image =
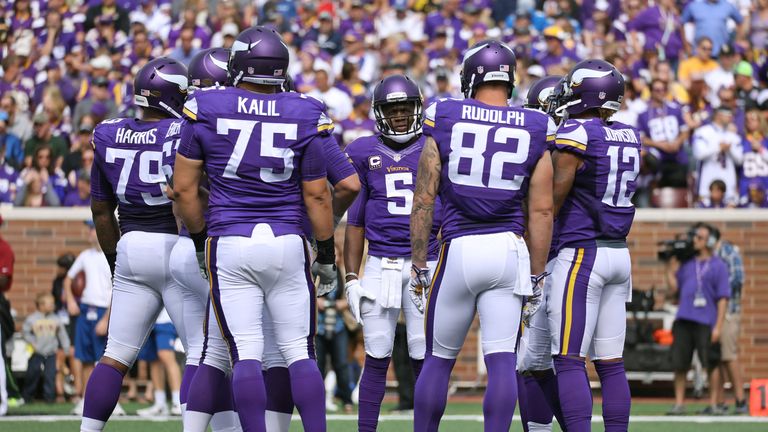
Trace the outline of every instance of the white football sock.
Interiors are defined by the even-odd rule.
[[[224,411],[215,413],[210,421],[211,430],[214,432],[242,432],[242,429],[237,412],[233,411]],[[266,411],[267,417],[266,416],[267,432],[277,432],[277,429],[274,430],[270,428],[269,415],[270,411]],[[287,427],[284,431],[288,431]]]
[[[265,417],[267,429],[268,432],[288,432],[290,427],[291,420],[292,414],[274,411],[267,410],[265,413]]]

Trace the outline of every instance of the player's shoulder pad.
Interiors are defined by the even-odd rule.
[[[231,88],[229,87],[215,85],[209,87],[197,89],[191,94],[187,98],[182,111],[182,116],[196,122],[201,115],[201,107],[210,106],[217,101],[220,101],[223,94],[228,93]]]
[[[560,127],[557,131],[555,143],[558,145],[570,146],[580,150],[586,150],[586,146],[588,141],[588,134],[584,122],[579,119],[570,119],[562,123]]]
[[[372,135],[357,138],[347,145],[345,150],[348,156],[354,161],[356,161],[366,157],[378,140],[378,135]]]
[[[95,126],[92,136],[91,141],[91,145],[94,150],[97,148],[97,143],[103,142],[107,142],[110,140],[107,138],[109,129],[116,126],[129,121],[131,119],[125,118],[113,118],[111,119],[106,119],[101,122]]]

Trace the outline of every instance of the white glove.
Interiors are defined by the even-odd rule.
[[[200,273],[203,279],[209,280],[209,277],[206,262],[206,254],[204,250],[202,251],[196,252],[196,256]]]
[[[545,272],[539,275],[531,276],[531,281],[533,288],[533,295],[527,297],[523,308],[522,315],[523,322],[526,327],[529,327],[531,320],[540,308],[543,297],[543,290],[545,279],[549,274]]]
[[[429,291],[431,284],[431,277],[429,268],[420,268],[412,264],[411,275],[409,282],[409,294],[412,301],[420,312],[424,313],[424,305],[429,296]]]
[[[363,324],[361,313],[361,306],[363,299],[367,298],[371,301],[376,301],[376,296],[363,288],[358,279],[353,279],[345,283],[346,295],[350,310],[358,323],[362,326]]]
[[[314,278],[319,277],[319,282],[317,285],[316,297],[321,297],[333,291],[337,285],[338,277],[337,269],[335,264],[321,264],[316,261],[312,264],[311,271]]]

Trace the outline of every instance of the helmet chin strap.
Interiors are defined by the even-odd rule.
[[[421,129],[410,132],[403,134],[393,135],[389,135],[385,134],[384,136],[389,139],[393,141],[401,144],[405,143],[414,138],[417,134],[421,133]]]

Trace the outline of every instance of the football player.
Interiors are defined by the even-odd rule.
[[[396,324],[402,310],[405,317],[409,351],[416,378],[419,373],[424,359],[425,345],[422,310],[419,296],[414,303],[409,298],[409,277],[411,265],[409,235],[409,223],[418,162],[425,141],[422,132],[422,96],[417,84],[405,75],[391,75],[380,81],[373,91],[373,107],[378,135],[355,139],[346,149],[361,179],[362,191],[348,215],[345,237],[344,256],[346,275],[345,287],[350,310],[362,326],[366,356],[360,384],[358,431],[376,431],[381,404],[385,391],[385,383],[393,348]],[[432,228],[427,256],[429,271],[434,271],[438,249],[436,237],[439,230],[439,217],[435,217]],[[368,254],[362,279],[358,279],[366,238],[368,242]]]
[[[480,318],[483,352],[488,373],[488,383],[483,404],[485,430],[509,430],[517,394],[515,372],[517,335],[521,320],[523,297],[533,295],[533,286],[542,284],[552,228],[552,165],[548,147],[555,134],[555,123],[545,113],[507,106],[514,87],[515,55],[506,44],[491,39],[474,44],[464,55],[461,80],[465,100],[446,99],[435,103],[426,110],[423,132],[427,137],[419,164],[411,218],[411,238],[412,254],[411,285],[416,294],[428,296],[429,302],[426,308],[426,359],[415,389],[415,432],[436,431],[445,408],[450,374],[476,312]],[[443,208],[442,237],[443,244],[433,282],[427,264],[435,201],[439,192]],[[526,228],[524,204],[527,204],[529,247],[522,237]]]
[[[164,304],[184,341],[181,313],[181,289],[176,287],[169,270],[169,257],[178,234],[171,203],[165,193],[165,177],[163,168],[180,138],[182,109],[187,91],[187,68],[182,64],[166,57],[149,61],[134,78],[134,101],[143,111],[142,119],[107,119],[96,127],[93,139],[95,158],[92,170],[92,213],[99,241],[113,272],[113,293],[107,347],[104,355],[94,370],[87,384],[81,431],[101,431],[119,399],[124,374],[129,370]],[[119,224],[114,214],[115,207],[120,215]]]
[[[586,60],[577,64],[565,77],[563,98],[558,109],[569,117],[558,130],[553,156],[554,170],[554,198],[559,251],[551,274],[551,290],[547,312],[561,406],[566,428],[570,432],[589,431],[591,427],[592,399],[585,364],[587,354],[593,360],[600,379],[603,396],[603,415],[606,431],[626,431],[628,427],[630,403],[630,394],[622,360],[626,323],[625,303],[631,297],[631,262],[625,239],[631,227],[635,211],[631,200],[635,191],[640,162],[640,137],[638,131],[628,125],[610,121],[610,116],[620,108],[626,83],[620,72],[611,64],[601,60]]]
[[[188,353],[182,381],[180,397],[182,404],[184,428],[187,432],[207,429],[209,422],[213,431],[241,431],[238,418],[233,405],[231,383],[227,376],[231,368],[227,347],[213,314],[209,312],[208,283],[199,272],[193,243],[186,228],[182,226],[179,237],[173,249],[170,262],[170,268],[173,278],[183,289],[184,327],[188,342]],[[227,83],[227,65],[230,50],[222,48],[210,48],[202,51],[191,59],[188,70],[190,92]],[[198,372],[197,385],[192,385]]]
[[[243,31],[234,42],[228,68],[232,87],[198,91],[183,106],[189,124],[182,129],[182,143],[176,157],[174,188],[179,211],[193,241],[202,270],[210,280],[213,309],[229,349],[233,365],[233,392],[241,424],[245,430],[264,431],[266,400],[261,364],[264,345],[262,317],[265,306],[269,309],[278,347],[288,367],[293,397],[306,431],[326,431],[323,381],[314,357],[315,289],[310,273],[309,253],[302,238],[303,202],[312,225],[318,250],[315,265],[327,274],[336,271],[331,195],[327,185],[323,140],[331,140],[332,123],[324,113],[325,106],[317,100],[292,92],[281,92],[288,66],[288,49],[275,30],[257,26]],[[207,173],[210,186],[207,224],[198,190],[203,171]]]
[[[552,431],[553,412],[560,419],[560,413],[556,379],[554,375],[551,353],[550,333],[545,313],[533,314],[534,309],[546,310],[546,306],[549,295],[551,278],[547,278],[542,292],[526,299],[526,311],[532,315],[523,327],[518,350],[518,384],[521,420],[525,431]],[[547,76],[537,81],[530,87],[524,107],[549,113],[557,123],[560,119],[554,114],[557,100],[554,97],[554,92],[562,80],[563,76]],[[551,273],[557,253],[556,247],[556,233],[553,231],[553,240],[547,260],[546,273]]]

